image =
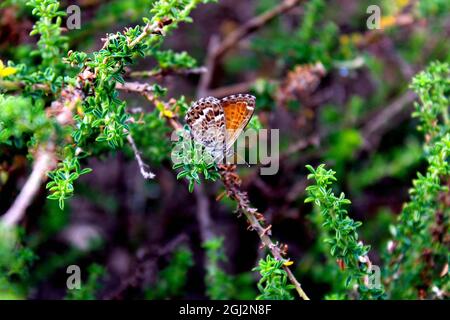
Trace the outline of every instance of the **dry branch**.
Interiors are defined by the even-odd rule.
[[[232,48],[240,41],[252,33],[264,26],[276,17],[285,13],[298,5],[303,0],[285,0],[275,7],[267,11],[262,14],[251,19],[246,23],[242,26],[229,34],[221,43],[215,51],[214,54],[215,59],[220,60],[224,55],[224,54]]]
[[[213,76],[216,62],[216,56],[215,54],[219,45],[219,40],[217,36],[213,35],[209,41],[206,59],[205,64],[208,71],[205,73],[203,73],[200,79],[197,92],[197,98],[205,97],[212,81]]]
[[[201,183],[194,188],[194,194],[196,198],[197,204],[197,210],[196,214],[197,218],[200,228],[200,236],[203,244],[214,237],[213,228],[213,224],[211,220],[210,213],[210,205],[209,200]]]
[[[249,92],[252,87],[254,86],[255,82],[256,81],[246,81],[248,82],[243,82],[232,85],[222,87],[214,89],[208,90],[207,94],[213,96],[217,98],[220,98],[234,94],[245,92]]]
[[[47,172],[54,166],[53,153],[51,150],[45,149],[47,150],[41,150],[37,152],[33,166],[32,172],[28,178],[19,195],[15,200],[13,204],[3,216],[1,217],[0,224],[10,227],[17,225],[24,216],[27,208],[31,203],[38,192],[42,183],[45,181]]]
[[[365,148],[366,148],[374,144],[379,140],[383,133],[397,124],[399,120],[401,120],[409,116],[409,113],[407,107],[411,105],[417,97],[415,93],[411,91],[408,91],[397,98],[384,108],[377,114],[373,116],[373,115],[367,118],[366,123],[362,130],[362,134],[364,138]]]
[[[267,247],[275,258],[279,260],[285,260],[282,255],[287,253],[287,247],[278,245],[272,242],[270,235],[270,225],[264,228],[261,224],[265,217],[255,209],[251,207],[247,193],[241,190],[241,179],[235,171],[236,166],[220,166],[219,171],[223,183],[227,191],[229,197],[237,202],[239,211],[243,212],[251,228],[257,232],[263,247]],[[197,200],[198,209],[197,216],[202,232],[202,239],[208,239],[211,237],[212,223],[209,214],[209,204],[202,188],[195,192]],[[292,272],[287,266],[283,266],[291,282],[295,287],[300,297],[305,300],[310,300],[306,294]],[[180,130],[183,126],[174,118],[166,118],[169,124],[174,130]],[[155,103],[155,98],[143,91],[136,91],[146,97],[150,102]]]
[[[142,77],[140,78],[153,77],[157,78],[160,77],[164,77],[170,75],[181,75],[185,76],[188,75],[192,75],[203,74],[207,72],[207,68],[205,67],[199,67],[195,68],[192,68],[188,69],[184,68],[180,69],[168,69],[154,70],[136,71],[130,72],[129,76],[132,77]]]
[[[276,260],[285,260],[282,255],[286,255],[287,247],[278,245],[272,242],[270,237],[271,231],[271,225],[263,227],[264,216],[258,212],[256,208],[251,207],[247,193],[240,189],[241,181],[240,177],[236,174],[236,165],[222,165],[219,169],[228,196],[237,202],[239,211],[243,213],[246,217],[251,229],[256,231],[264,247],[268,248],[268,249]],[[292,272],[289,267],[284,265],[283,268],[286,272],[290,281],[295,287],[300,297],[306,300],[310,300],[306,294]]]
[[[243,25],[229,34],[222,42],[218,43],[217,37],[213,36],[210,40],[206,61],[206,65],[208,72],[204,73],[201,79],[197,93],[197,97],[201,97],[205,96],[211,84],[214,73],[215,67],[228,51],[234,47],[243,39],[264,26],[278,16],[287,12],[295,7],[303,1],[301,0],[284,0],[277,6],[251,19]]]
[[[21,192],[12,205],[1,219],[6,225],[11,226],[16,224],[22,219],[25,214],[26,209],[31,203],[35,197],[38,191],[40,186],[44,181],[46,173],[54,166],[53,161],[54,157],[53,152],[53,141],[49,141],[48,146],[43,146],[39,147],[32,173],[28,178]],[[76,86],[69,86],[61,90],[61,96],[51,104],[47,111],[47,115],[50,117],[54,116],[57,122],[61,125],[66,125],[71,124],[73,112],[78,104],[83,100],[84,96],[83,88],[88,84],[92,84],[96,78],[97,70],[92,71],[89,67],[84,67],[77,76]],[[171,21],[159,21],[157,25],[146,25],[141,35],[129,44],[130,48],[134,46],[148,35],[154,33],[161,34],[165,25],[171,24]],[[23,84],[17,82],[12,89],[19,90],[23,88]],[[112,35],[104,40],[103,49],[107,46]],[[44,90],[49,88],[44,86],[35,88]],[[136,86],[130,85],[130,90]],[[147,86],[145,92],[148,93]]]

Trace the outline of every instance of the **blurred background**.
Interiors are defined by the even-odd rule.
[[[342,287],[343,278],[326,262],[312,205],[304,204],[307,183],[305,165],[325,163],[337,173],[336,191],[343,191],[352,202],[348,212],[352,218],[363,222],[359,235],[365,244],[371,244],[370,258],[375,265],[382,265],[389,237],[389,225],[394,222],[408,196],[411,181],[425,166],[421,145],[423,138],[416,130],[417,122],[411,116],[416,95],[407,88],[413,76],[435,60],[448,61],[450,21],[448,0],[414,1],[403,0],[375,1],[346,0],[334,1],[314,0],[306,1],[262,23],[218,57],[211,54],[231,34],[259,15],[272,11],[283,1],[273,0],[223,0],[200,6],[192,13],[193,23],[184,23],[167,37],[162,48],[180,52],[186,52],[196,60],[192,67],[207,67],[208,71],[146,77],[138,73],[151,70],[157,65],[153,59],[141,59],[127,70],[126,81],[156,82],[168,88],[167,99],[184,95],[188,104],[201,96],[211,95],[218,98],[237,93],[251,93],[257,97],[254,126],[280,129],[280,167],[277,175],[261,176],[257,167],[239,167],[239,172],[251,202],[272,226],[272,238],[289,246],[289,256],[294,262],[292,269],[311,298],[317,299]],[[27,281],[18,283],[17,297],[36,299],[144,299],[254,299],[258,294],[259,273],[251,271],[265,255],[255,232],[248,231],[245,219],[234,212],[235,203],[225,197],[216,199],[224,189],[220,183],[206,182],[190,193],[185,182],[177,179],[171,163],[169,137],[171,130],[162,119],[152,117],[133,133],[137,147],[158,178],[151,181],[143,179],[129,145],[118,151],[101,150],[82,165],[92,168],[93,172],[80,178],[75,186],[75,194],[61,211],[57,202],[46,199],[47,194],[44,186],[29,208],[23,224],[23,240],[32,255]],[[142,17],[148,16],[153,0],[110,1],[81,0],[61,2],[63,8],[76,3],[81,9],[81,30],[66,30],[70,49],[92,52],[100,49],[105,35],[142,23]],[[35,63],[28,52],[37,40],[29,35],[35,18],[22,1],[10,1],[0,9],[0,59]],[[30,171],[26,148],[0,147],[0,213],[5,212],[11,205]],[[66,290],[66,267],[77,264],[81,269],[85,289],[74,293]],[[154,107],[138,94],[120,92],[129,109],[151,111]],[[380,29],[369,30],[367,7],[374,4],[380,7]],[[206,246],[202,235],[206,232],[214,234]],[[218,261],[219,269],[211,268],[210,260]]]

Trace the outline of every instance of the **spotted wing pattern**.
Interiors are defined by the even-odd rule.
[[[205,148],[213,157],[217,161],[222,159],[225,151],[225,136],[226,130],[224,113],[220,102],[221,101],[213,97],[207,97],[199,100],[192,105],[187,112],[185,119],[190,128],[193,139],[204,146]]]

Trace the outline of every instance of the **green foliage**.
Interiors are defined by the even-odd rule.
[[[0,94],[0,144],[4,143],[9,145],[13,144],[17,147],[21,147],[24,141],[20,138],[24,136],[32,136],[35,141],[44,141],[48,138],[52,128],[50,123],[43,111],[43,104],[38,102],[34,103],[28,98],[12,96],[7,96]]]
[[[149,11],[152,15],[152,19],[145,18],[143,19],[144,23],[149,24],[157,23],[162,20],[171,21],[171,23],[165,27],[165,32],[171,31],[177,27],[179,23],[184,22],[192,22],[192,20],[189,16],[190,13],[198,4],[202,3],[217,2],[217,0],[160,0],[155,2],[152,9]],[[145,42],[149,50],[153,45],[157,45],[160,41],[160,38],[154,35],[146,38]]]
[[[422,157],[422,150],[418,142],[414,139],[409,139],[404,146],[395,149],[388,153],[374,155],[370,164],[367,165],[355,172],[351,172],[348,177],[352,189],[357,192],[368,186],[375,183],[383,178],[388,177],[400,178],[405,176],[410,169],[417,164]]]
[[[12,81],[19,81],[23,84],[25,93],[47,100],[46,85],[56,97],[64,82],[75,87],[80,85],[80,79],[71,74],[70,66],[81,69],[86,80],[82,80],[84,93],[88,93],[85,99],[78,101],[72,108],[77,112],[74,116],[75,126],[63,132],[66,139],[71,136],[74,143],[67,146],[63,153],[65,157],[59,167],[49,175],[52,180],[47,186],[51,194],[48,198],[58,200],[61,208],[64,206],[64,200],[72,196],[74,183],[81,174],[87,173],[89,169],[79,170],[79,149],[86,155],[94,154],[106,144],[111,148],[121,148],[130,129],[126,104],[119,99],[115,84],[123,83],[124,67],[132,63],[139,56],[153,56],[162,70],[166,69],[187,68],[194,66],[196,61],[185,52],[177,53],[170,50],[164,51],[158,49],[164,36],[180,23],[191,21],[189,14],[198,4],[209,2],[196,0],[156,1],[151,10],[152,17],[143,19],[147,26],[137,26],[122,33],[110,34],[103,48],[99,51],[88,54],[84,52],[69,52],[67,58],[62,59],[67,50],[67,39],[61,35],[61,18],[65,13],[59,10],[59,2],[55,0],[34,0],[27,3],[33,8],[32,13],[39,18],[31,34],[40,36],[36,52],[42,56],[42,62],[37,70],[23,65],[12,66],[18,70],[17,74],[11,77],[11,82],[4,82],[3,86],[10,90],[20,87]],[[11,135],[22,136],[25,129],[36,134],[40,132],[27,122],[28,127],[21,128],[10,123],[15,119],[7,107],[4,115],[0,121],[0,125],[12,128],[1,132],[2,141],[7,140]],[[29,122],[33,121],[40,125],[47,125],[46,116],[40,102],[33,102]],[[162,161],[168,153],[162,143],[154,143],[148,150],[149,158],[157,162]],[[160,136],[166,134],[168,129],[149,114],[147,121],[150,127],[155,128],[155,141],[162,141]],[[165,93],[165,89],[155,84],[152,89],[156,97]],[[184,99],[175,102],[175,107],[184,108]],[[2,100],[2,104],[14,102],[8,97]],[[88,80],[94,72],[96,78],[92,81]],[[26,101],[20,101],[22,106]]]
[[[257,286],[261,294],[255,299],[260,300],[294,300],[293,296],[291,292],[294,288],[293,284],[289,284],[287,274],[285,270],[282,269],[283,265],[286,261],[276,259],[267,254],[266,260],[262,259],[259,262],[258,266],[253,269],[255,271],[259,271],[261,275],[261,279],[259,281]]]
[[[51,181],[47,183],[46,187],[52,193],[46,198],[54,200],[58,200],[60,208],[63,209],[64,207],[64,200],[72,196],[74,189],[73,184],[76,179],[81,175],[88,173],[92,171],[92,169],[88,168],[81,169],[79,163],[78,158],[74,157],[75,158],[67,158],[63,160],[65,161],[59,163],[57,169],[53,171],[48,173],[49,178],[50,176]]]
[[[308,179],[314,179],[316,184],[307,187],[308,196],[304,202],[312,202],[319,208],[324,219],[322,226],[324,231],[330,236],[324,240],[329,246],[331,256],[342,261],[345,267],[345,270],[348,275],[346,282],[347,286],[354,282],[358,283],[358,289],[362,299],[368,299],[379,298],[383,293],[382,289],[374,287],[370,287],[365,283],[363,278],[371,275],[367,265],[367,255],[370,247],[362,244],[358,239],[357,229],[363,223],[355,221],[348,216],[348,211],[343,207],[351,203],[350,200],[346,199],[343,192],[337,198],[329,186],[336,180],[334,170],[326,170],[324,165],[319,165],[316,170],[311,166],[307,164],[307,169],[311,172],[308,176]]]
[[[277,30],[271,37],[271,45],[267,46],[266,39],[257,38],[254,45],[256,49],[268,54],[282,58],[289,67],[298,64],[313,63],[320,61],[327,68],[331,66],[334,60],[341,58],[338,41],[338,30],[337,26],[326,18],[326,8],[325,1],[321,0],[313,0],[306,3],[304,16],[302,17],[302,21],[298,29],[288,36],[284,32],[280,35]]]
[[[50,179],[57,179],[47,185],[51,192],[50,199],[57,199],[62,209],[65,200],[73,194],[73,183],[80,175],[88,171],[79,170],[75,152],[75,148],[82,148],[86,152],[91,152],[95,145],[90,143],[93,139],[98,143],[106,143],[111,149],[123,147],[123,141],[130,129],[128,123],[129,116],[126,112],[126,104],[119,99],[116,87],[116,83],[124,83],[123,76],[126,66],[132,63],[136,56],[144,56],[152,53],[163,67],[167,67],[172,63],[188,65],[193,64],[192,60],[185,54],[176,54],[169,52],[153,51],[158,47],[161,36],[176,27],[178,23],[190,21],[189,14],[196,5],[205,1],[191,0],[173,1],[156,1],[151,11],[153,15],[151,19],[144,18],[145,27],[138,26],[128,29],[124,32],[109,35],[103,48],[99,51],[89,54],[81,52],[71,52],[67,59],[68,64],[87,70],[94,70],[96,77],[92,83],[86,83],[89,87],[83,89],[92,92],[77,108],[79,113],[73,118],[76,122],[76,128],[72,133],[74,143],[72,152],[67,152],[70,156],[50,175]],[[51,20],[46,23],[46,28],[59,28],[60,23],[59,19],[51,25]],[[151,29],[157,27],[161,29],[157,32]],[[157,92],[159,87],[155,85],[154,88]]]
[[[33,7],[32,13],[40,18],[34,25],[30,35],[40,35],[39,41],[37,42],[38,50],[34,51],[32,54],[41,55],[42,59],[42,68],[51,67],[60,67],[62,63],[61,57],[67,50],[67,37],[61,36],[61,29],[62,17],[66,15],[65,11],[59,10],[59,1],[55,0],[30,0],[26,5]]]
[[[203,248],[205,249],[207,265],[206,268],[206,277],[205,281],[206,285],[206,291],[209,298],[216,300],[223,300],[231,298],[233,287],[232,277],[225,272],[220,266],[219,264],[227,261],[224,249],[224,237],[212,238],[203,243]]]
[[[160,69],[164,70],[167,69],[176,69],[191,68],[195,67],[197,63],[195,59],[191,57],[186,51],[180,52],[173,52],[172,50],[168,50],[164,51],[159,50],[154,52],[154,56],[157,61],[159,65]]]
[[[445,289],[448,285],[448,274],[441,277],[437,271],[432,272],[433,268],[443,268],[448,261],[448,249],[443,242],[434,239],[431,230],[439,214],[443,214],[444,220],[448,219],[449,210],[447,206],[439,201],[439,194],[445,194],[449,192],[448,187],[443,182],[448,183],[450,172],[449,160],[450,146],[450,130],[448,114],[450,82],[449,81],[450,69],[447,63],[432,63],[427,69],[414,77],[412,87],[420,97],[420,103],[416,103],[416,110],[413,115],[420,120],[418,129],[425,134],[424,152],[428,163],[426,173],[417,173],[417,178],[412,183],[413,187],[409,190],[410,200],[403,208],[396,225],[391,227],[393,239],[388,255],[388,266],[387,275],[391,281],[390,286],[392,298],[416,298],[419,290],[423,290],[426,297],[432,296],[432,288]],[[428,250],[435,266],[431,267],[427,263],[424,255]],[[429,274],[425,282],[423,276]]]
[[[105,268],[98,264],[92,264],[87,268],[88,276],[85,282],[81,284],[81,289],[73,289],[69,290],[66,299],[69,300],[94,300],[98,298],[97,296],[98,292],[101,288],[101,284],[100,280],[105,276],[106,272]]]
[[[320,137],[304,150],[287,155],[278,176],[256,179],[251,174],[242,180],[250,185],[252,202],[260,191],[269,198],[254,202],[280,216],[301,211],[316,228],[315,243],[302,254],[297,272],[304,278],[325,286],[324,299],[384,298],[384,288],[367,286],[369,248],[359,240],[361,233],[378,249],[385,246],[389,229],[393,236],[383,257],[383,281],[387,298],[444,298],[450,290],[448,278],[448,192],[450,168],[448,163],[450,142],[448,103],[450,84],[449,63],[434,63],[414,78],[411,87],[420,97],[414,115],[426,140],[422,150],[403,122],[391,132],[383,132],[374,150],[365,150],[365,127],[373,114],[380,112],[390,99],[403,92],[411,70],[431,59],[449,58],[448,41],[440,41],[449,11],[448,0],[435,0],[406,3],[402,1],[382,1],[383,21],[390,22],[401,11],[401,20],[412,17],[414,28],[390,28],[375,34],[365,29],[367,1],[354,3],[352,17],[339,14],[323,0],[311,0],[258,28],[252,35],[250,46],[244,41],[223,56],[208,89],[258,78],[250,90],[256,95],[261,122],[274,128],[278,125],[290,134],[282,137],[282,146],[289,150],[294,141],[300,145],[314,134]],[[0,62],[0,152],[1,191],[10,197],[22,183],[18,176],[29,170],[21,162],[26,149],[30,160],[42,149],[54,151],[58,167],[49,173],[48,198],[56,201],[34,201],[28,211],[40,206],[44,214],[27,218],[27,238],[22,239],[20,229],[0,227],[0,298],[24,299],[31,288],[35,289],[67,266],[89,256],[99,245],[84,251],[72,248],[46,254],[46,249],[61,245],[61,232],[71,219],[70,206],[65,203],[79,186],[80,198],[103,213],[115,218],[125,212],[122,198],[89,182],[77,186],[78,178],[92,169],[84,168],[86,161],[122,149],[133,159],[132,149],[125,146],[127,135],[131,134],[144,159],[153,168],[166,163],[172,146],[168,142],[171,122],[182,118],[189,105],[183,96],[160,101],[175,78],[153,77],[195,67],[197,63],[186,51],[176,52],[165,47],[164,38],[182,23],[193,21],[189,16],[199,3],[214,2],[207,0],[158,0],[108,1],[94,6],[83,4],[91,21],[84,21],[82,30],[66,32],[63,27],[65,2],[54,0],[5,0],[0,8],[10,6],[13,24],[18,20],[19,39],[30,21],[35,21],[30,38],[20,39],[22,44],[0,42],[1,55],[14,61]],[[233,275],[225,272],[224,238],[214,238],[203,244],[206,294],[211,299],[250,299],[255,297],[253,275],[249,272]],[[202,179],[214,181],[220,178],[217,167],[201,145],[184,137],[190,136],[186,127],[181,130],[177,144],[183,146],[183,153],[173,154],[179,161],[172,166],[178,171],[177,179],[186,178],[190,192]],[[168,266],[158,273],[158,281],[145,292],[148,299],[182,298],[194,260],[191,250],[183,247],[176,250]],[[297,65],[321,62],[328,71],[315,92],[301,101],[289,101],[286,107],[278,105],[280,85],[287,81],[286,72]],[[258,299],[295,299],[284,267],[289,263],[266,256],[255,269],[261,273]],[[404,182],[422,164],[427,166],[412,183],[409,202],[404,205],[395,224],[390,226],[401,203],[377,197],[385,177]],[[117,88],[127,77],[146,76],[148,82],[145,97],[155,108],[150,112],[144,104],[141,112],[124,101]],[[307,201],[316,203],[311,215],[298,206],[302,193],[287,186],[301,176],[303,164],[318,162],[332,163],[335,171],[308,166],[315,184],[307,188]],[[90,266],[82,289],[68,292],[67,299],[94,299],[99,297],[99,284],[106,271],[96,264]],[[91,49],[94,33],[118,30],[123,22],[135,21],[148,14],[143,23],[114,34],[108,33],[103,47],[96,52]],[[345,189],[358,200],[357,211],[369,220],[363,224],[350,218],[345,208],[351,202],[342,194],[336,196],[333,190]],[[127,70],[141,58],[149,59],[153,69],[140,72]],[[260,13],[280,4],[278,0],[260,0],[253,7]],[[126,231],[133,250],[145,227]],[[234,17],[219,22],[224,39],[233,27]],[[165,207],[147,194],[134,213],[148,205]],[[257,130],[263,127],[255,114],[247,127]],[[193,32],[182,45],[200,43]],[[172,186],[148,184],[162,194]],[[231,199],[226,198],[216,206],[223,210]],[[135,224],[134,216],[122,224],[127,228]],[[0,23],[8,26],[10,17],[5,15]],[[106,230],[123,231],[108,223]],[[283,197],[294,198],[285,206]],[[68,111],[65,123],[59,116]],[[237,27],[245,21],[237,16]],[[38,262],[34,252],[43,253]],[[428,29],[438,29],[438,37]],[[394,195],[404,196],[401,188]]]
[[[302,258],[298,266],[298,273],[306,277],[311,277],[315,283],[319,283],[328,286],[328,289],[324,297],[326,299],[334,297],[336,299],[341,296],[343,300],[348,298],[348,288],[346,285],[346,280],[348,277],[338,266],[335,259],[330,258],[330,250],[329,245],[325,240],[330,238],[330,233],[323,228],[324,216],[316,209],[308,217],[308,219],[314,229],[314,244]]]
[[[165,138],[170,132],[171,130],[167,125],[166,120],[160,116],[159,110],[154,110],[151,112],[145,113],[139,120],[139,125],[130,125],[130,129],[134,140],[138,148],[146,159],[150,159],[157,164],[168,158],[171,150],[170,145]]]
[[[448,1],[442,0],[431,0],[427,1],[420,1],[418,5],[418,10],[420,15],[424,17],[433,17],[433,18],[446,16],[445,15],[446,12],[447,14],[450,10],[450,5]]]
[[[9,299],[22,299],[26,297],[26,289],[25,285],[29,277],[29,266],[38,258],[31,249],[21,244],[20,235],[18,235],[18,230],[0,224],[0,300]]]
[[[179,247],[173,254],[173,256],[168,266],[159,272],[159,279],[155,286],[146,290],[146,299],[164,299],[178,297],[182,295],[182,291],[187,282],[188,271],[194,264],[192,253],[187,247]]]
[[[442,63],[436,62],[431,64],[429,68],[415,76],[411,86],[419,96],[421,103],[415,103],[416,109],[412,116],[419,118],[420,122],[418,129],[422,132],[431,135],[431,138],[437,138],[447,133],[449,120],[448,111],[450,88],[450,81],[449,77],[450,71],[449,63]],[[441,125],[437,125],[437,121],[441,121]]]
[[[80,46],[84,47],[92,44],[92,35],[99,31],[108,30],[111,26],[127,22],[136,22],[140,21],[141,17],[146,15],[152,7],[155,0],[135,0],[131,1],[113,0],[105,3],[101,3],[96,14],[94,19],[87,21],[83,21],[83,27],[79,30],[71,30],[70,42],[78,44]]]
[[[126,104],[119,99],[115,84],[123,82],[124,68],[140,56],[153,56],[161,70],[193,67],[197,63],[185,52],[177,53],[170,50],[163,51],[159,49],[164,36],[181,22],[190,22],[189,13],[200,3],[205,3],[210,1],[183,0],[155,1],[149,19],[144,18],[145,25],[127,29],[124,33],[110,34],[102,50],[91,53],[69,51],[66,57],[68,39],[62,35],[62,17],[66,14],[59,9],[59,2],[55,0],[31,0],[27,4],[38,19],[30,35],[38,35],[37,49],[31,53],[42,58],[38,67],[8,63],[8,67],[12,72],[6,73],[6,69],[2,72],[1,86],[4,91],[23,90],[23,96],[0,96],[0,142],[19,147],[32,138],[34,144],[46,144],[50,139],[64,140],[63,147],[58,146],[57,153],[62,157],[56,169],[48,173],[50,180],[47,185],[50,194],[48,199],[57,200],[60,208],[64,209],[64,201],[73,195],[75,182],[79,176],[91,172],[89,168],[81,168],[80,161],[84,156],[94,154],[106,144],[111,148],[123,147],[123,141],[130,130],[137,136],[136,142],[147,147],[143,153],[157,163],[168,157],[170,144],[164,143],[163,136],[169,133],[169,129],[157,110],[144,116],[145,126],[129,126]],[[87,96],[70,106],[74,114],[75,125],[60,129],[45,112],[44,106],[51,101],[61,101],[60,94],[63,85],[80,90]],[[7,277],[20,271],[25,273],[27,269],[25,265],[30,256],[28,249],[14,250],[15,242],[2,241],[2,244],[12,243],[6,248],[1,248],[0,253],[8,253],[8,257],[2,257],[1,266],[9,266],[1,280],[1,285],[13,288]],[[192,264],[191,254],[181,251],[175,258],[179,268],[168,269],[164,274],[176,277],[158,289],[160,293],[167,290],[173,293],[183,286],[187,268]],[[95,299],[98,288],[97,282],[104,272],[100,265],[92,265],[89,269],[89,276],[82,289],[69,292],[66,299]],[[36,279],[46,275],[70,260],[76,259],[81,255],[74,251],[67,259],[50,261],[37,270]],[[184,113],[187,109],[185,98],[171,102],[174,111]],[[166,89],[154,84],[153,93],[156,98],[165,93]],[[74,73],[74,69],[84,72],[81,79]],[[219,177],[213,173],[205,178]],[[154,133],[149,141],[148,131]],[[199,170],[203,172],[205,168],[200,166]]]
[[[208,180],[214,181],[220,178],[216,164],[213,160],[211,155],[205,150],[203,146],[193,139],[190,139],[187,126],[183,131],[178,132],[178,141],[175,142],[173,151],[172,152],[172,158],[174,161],[173,169],[181,169],[177,176],[177,179],[186,178],[188,182],[188,188],[191,193],[194,189],[195,183],[199,184],[201,183],[200,176],[201,174]]]

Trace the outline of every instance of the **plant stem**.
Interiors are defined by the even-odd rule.
[[[19,195],[15,200],[13,204],[1,218],[0,223],[8,227],[11,227],[19,223],[20,220],[24,217],[26,210],[38,192],[42,183],[46,177],[46,173],[53,167],[52,152],[48,150],[41,150],[36,154],[35,163],[34,161],[32,172],[28,178]]]

